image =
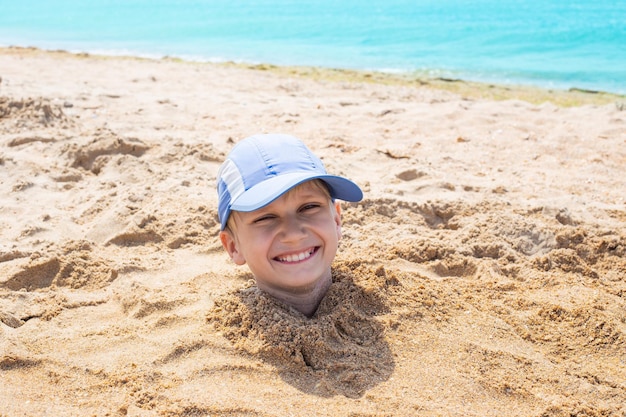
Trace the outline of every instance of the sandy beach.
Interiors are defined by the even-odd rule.
[[[626,97],[580,92],[556,92],[346,72],[98,56],[17,48],[0,49],[0,416],[535,416],[539,417],[626,416]],[[366,192],[363,202],[342,204],[343,236],[334,266],[334,283],[316,315],[310,320],[258,292],[247,269],[233,264],[219,244],[215,176],[232,145],[249,135],[268,132],[295,134],[322,158],[329,172],[353,179]]]

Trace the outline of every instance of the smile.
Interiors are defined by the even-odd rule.
[[[300,262],[309,258],[317,251],[318,247],[314,247],[299,253],[282,256],[278,256],[274,259],[281,262],[290,263]]]

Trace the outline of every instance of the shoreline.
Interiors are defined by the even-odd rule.
[[[302,66],[284,66],[267,63],[251,63],[228,61],[222,62],[196,61],[167,56],[155,58],[121,54],[117,55],[95,54],[87,52],[72,52],[61,49],[47,49],[25,46],[0,46],[0,53],[5,54],[15,53],[34,54],[40,53],[49,54],[64,54],[80,58],[119,59],[179,62],[194,65],[212,65],[226,67],[241,68],[271,72],[281,76],[305,78],[321,81],[340,82],[373,83],[377,84],[429,88],[451,92],[472,99],[484,99],[500,101],[507,100],[521,100],[534,104],[549,102],[561,107],[572,107],[586,105],[601,105],[613,103],[622,108],[626,107],[626,95],[602,91],[589,90],[572,87],[568,89],[552,89],[528,85],[490,83],[438,77],[430,78],[418,72],[394,73],[374,71]]]

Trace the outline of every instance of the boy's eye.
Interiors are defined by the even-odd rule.
[[[259,223],[273,219],[274,217],[273,215],[265,214],[267,215],[263,215],[253,220],[253,223]]]
[[[320,207],[321,205],[318,203],[309,203],[307,204],[306,204],[301,207],[301,211],[305,211],[315,209]]]

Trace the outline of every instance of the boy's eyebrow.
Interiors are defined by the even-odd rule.
[[[309,193],[298,196],[299,201],[298,202],[299,205],[306,204],[312,202],[324,203],[328,203],[332,201],[328,196]]]
[[[311,191],[301,191],[303,192],[298,192],[297,197],[300,200],[304,200],[299,203],[302,204],[306,204],[311,201],[321,201],[328,202],[332,200],[322,193],[318,193]],[[267,205],[253,211],[247,212],[236,212],[240,215],[248,215],[252,216],[265,214],[273,212],[270,206],[273,204],[271,203]]]
[[[318,198],[327,199],[327,197],[324,193],[320,192],[310,191],[306,190],[308,191],[298,191],[297,194],[300,197],[304,199],[309,198]]]

